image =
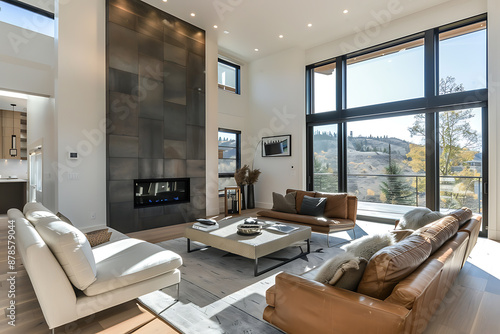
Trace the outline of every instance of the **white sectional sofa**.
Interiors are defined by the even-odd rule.
[[[29,276],[46,321],[53,333],[54,328],[168,286],[177,285],[177,294],[181,277],[179,268],[182,264],[182,258],[177,254],[161,247],[141,240],[130,238],[115,230],[108,228],[112,233],[108,242],[92,247],[84,234],[94,229],[80,230],[60,219],[52,212],[39,203],[27,203],[22,212],[17,209],[9,209],[8,214],[9,220],[15,220],[17,250]]]

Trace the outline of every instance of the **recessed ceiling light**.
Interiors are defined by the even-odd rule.
[[[342,13],[346,14],[350,11],[347,9],[346,9],[342,11],[344,12]]]
[[[195,17],[196,14],[194,13],[189,14],[193,17]]]
[[[162,0],[163,2],[167,2],[169,0]]]
[[[258,52],[260,50],[257,48],[255,48],[254,51]]]
[[[281,39],[285,37],[283,35],[279,35],[280,40]]]
[[[224,33],[225,34],[229,34],[229,31],[225,30]]]
[[[312,27],[312,23],[310,23],[306,26],[311,27]]]
[[[214,25],[213,28],[216,29],[219,27],[216,25]]]

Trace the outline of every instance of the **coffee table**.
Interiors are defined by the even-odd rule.
[[[202,247],[195,249],[191,249],[191,241],[201,242],[205,245],[229,252],[250,259],[254,259],[254,276],[260,275],[305,255],[310,252],[311,227],[292,224],[285,224],[298,228],[288,233],[285,233],[263,228],[261,234],[249,236],[241,235],[237,233],[237,226],[243,223],[247,217],[237,217],[223,220],[218,222],[220,227],[215,230],[207,232],[190,227],[186,228],[185,233],[187,240],[187,250],[190,252],[206,248]],[[283,260],[278,264],[260,271],[258,269],[258,259],[283,249],[301,241],[306,241],[307,245],[307,252],[301,249],[301,253],[294,257]],[[259,219],[259,221],[264,221],[268,226],[280,222]]]

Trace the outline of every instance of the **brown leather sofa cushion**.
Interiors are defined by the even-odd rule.
[[[446,216],[434,222],[428,224],[415,231],[414,234],[418,234],[426,238],[430,241],[432,249],[430,254],[433,254],[440,247],[449,239],[456,234],[459,228],[459,224],[458,219],[453,216]]]
[[[296,199],[296,207],[297,213],[301,214],[300,213],[300,210],[304,196],[308,196],[313,197],[315,196],[315,192],[298,190],[291,189],[287,189],[286,192],[287,194],[291,192],[297,192]]]
[[[463,207],[463,208],[456,210],[448,214],[455,217],[456,218],[457,218],[460,228],[461,227],[468,221],[472,218],[472,212],[469,208]]]
[[[324,216],[330,218],[338,218],[347,219],[347,193],[328,193],[316,192],[315,197],[323,197],[327,198],[324,212]]]
[[[431,253],[431,244],[426,238],[418,234],[414,234],[406,238],[397,244],[383,248],[372,257],[368,264],[358,288],[357,292],[379,299],[385,299],[390,295],[393,289],[399,282],[410,274],[422,263],[428,258]]]
[[[289,221],[292,223],[294,222],[298,222],[311,225],[325,226],[329,226],[330,224],[334,224],[338,221],[322,217],[317,217],[305,215],[301,215],[281,212],[269,210],[258,211],[257,215]]]
[[[468,239],[468,233],[458,233],[454,237],[450,238],[440,249],[433,254],[413,272],[407,277],[397,284],[393,291],[386,301],[396,304],[404,306],[411,311],[416,300],[423,297],[435,299],[438,297],[430,291],[426,291],[434,280],[440,294],[447,290],[451,285],[455,277],[459,273]],[[427,296],[422,296],[427,293]]]

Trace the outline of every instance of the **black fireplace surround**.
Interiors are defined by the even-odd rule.
[[[161,179],[138,179],[134,180],[134,207],[138,208],[163,205],[186,203],[190,202],[190,182],[189,178],[165,178]]]
[[[206,200],[205,59],[205,31],[175,17],[140,0],[106,0],[107,8],[107,89],[106,134],[107,225],[125,233],[130,233],[190,222],[197,218],[206,216]],[[142,196],[136,196],[135,185],[137,181],[157,180],[165,178],[190,178],[190,198],[187,192],[176,194],[172,193],[155,199],[149,198],[144,191]],[[150,186],[141,185],[144,189]]]

